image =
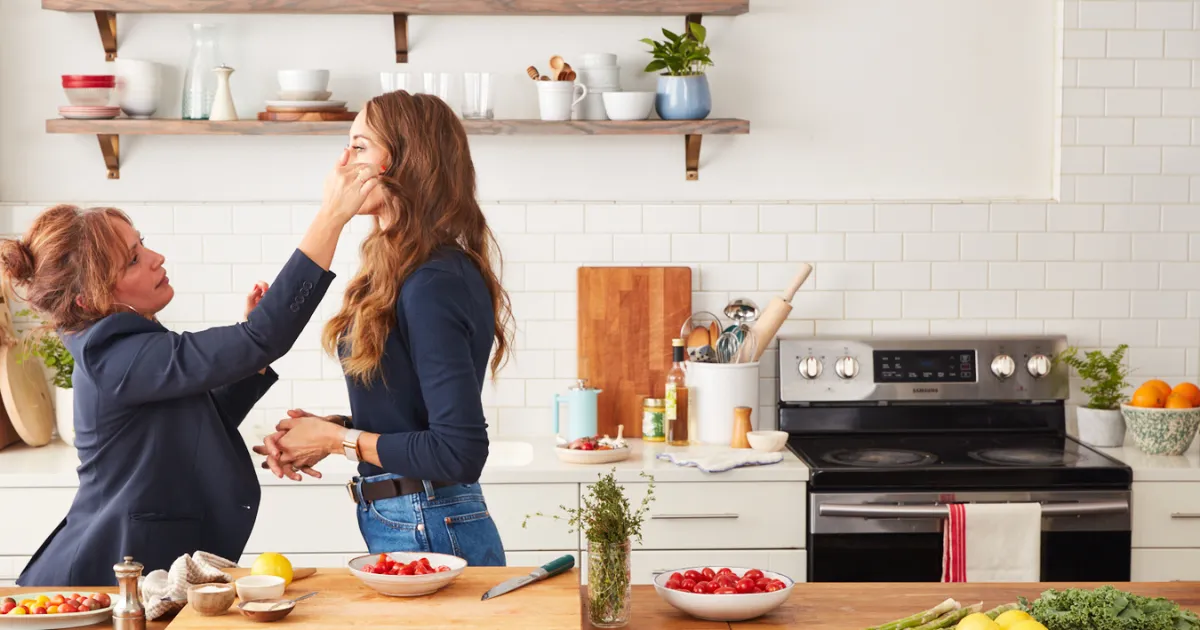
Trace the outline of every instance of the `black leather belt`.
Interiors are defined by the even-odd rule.
[[[351,500],[358,504],[367,503],[423,492],[425,488],[423,480],[408,478],[400,478],[361,483],[361,491],[358,482],[350,481],[346,485]],[[430,483],[434,490],[457,484],[451,482],[445,482],[435,481]]]

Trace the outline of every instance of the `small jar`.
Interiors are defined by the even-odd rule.
[[[650,442],[663,442],[666,438],[666,427],[665,422],[666,400],[658,398],[645,398],[643,402],[643,413],[642,440]]]

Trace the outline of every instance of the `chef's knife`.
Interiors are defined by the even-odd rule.
[[[485,600],[502,595],[537,581],[552,577],[570,569],[575,566],[575,558],[570,555],[564,555],[536,569],[527,575],[514,578],[505,581],[485,592],[481,599]]]

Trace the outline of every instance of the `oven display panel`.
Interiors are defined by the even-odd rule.
[[[875,350],[873,354],[875,383],[959,383],[976,382],[976,359],[974,350],[941,350],[933,351],[889,350],[883,351]]]

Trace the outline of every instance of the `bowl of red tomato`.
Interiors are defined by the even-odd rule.
[[[783,574],[751,568],[735,568],[692,567],[661,573],[654,578],[654,586],[660,597],[679,610],[699,619],[728,622],[752,619],[768,613],[783,604],[788,598],[795,584],[794,580]]]
[[[353,558],[348,564],[349,571],[368,587],[384,595],[398,597],[410,597],[431,594],[450,584],[461,574],[468,564],[465,559],[450,555],[433,553],[392,552],[388,553],[366,555]]]

